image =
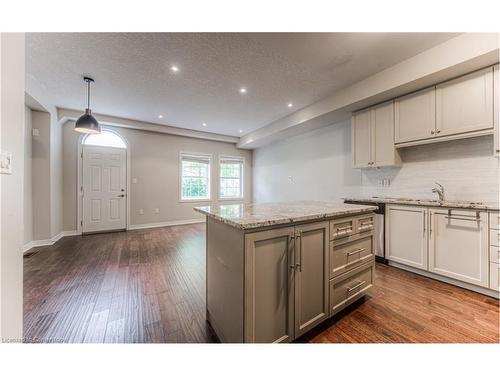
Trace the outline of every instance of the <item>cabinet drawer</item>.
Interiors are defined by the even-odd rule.
[[[371,215],[361,216],[356,218],[356,233],[360,233],[370,231],[374,229],[374,216],[372,213]]]
[[[489,240],[490,246],[493,246],[500,247],[500,230],[494,229],[490,229],[489,234]]]
[[[490,228],[500,230],[500,213],[498,212],[490,212],[489,215],[489,220]]]
[[[373,286],[374,268],[374,263],[373,261],[355,268],[351,271],[337,277],[330,281],[330,317],[360,298]]]
[[[489,258],[490,262],[500,263],[500,247],[492,246],[490,246],[490,256]]]
[[[330,221],[330,240],[333,240],[349,236],[355,233],[356,218],[351,217],[349,218],[343,218]]]
[[[349,238],[349,241],[335,241],[330,242],[330,278],[337,276],[358,266],[364,262],[374,258],[373,251],[373,235],[371,234],[359,234],[354,236],[354,239]]]
[[[500,264],[496,263],[490,262],[490,281],[489,283],[490,289],[500,291]]]

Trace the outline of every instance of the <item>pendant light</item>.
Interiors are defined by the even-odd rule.
[[[76,121],[75,126],[75,131],[83,133],[90,133],[97,134],[101,133],[101,127],[96,118],[92,115],[90,107],[90,84],[94,82],[93,78],[88,77],[84,77],[84,81],[87,82],[87,98],[88,100],[87,107],[84,114]]]

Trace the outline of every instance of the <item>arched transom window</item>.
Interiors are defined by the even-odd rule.
[[[85,137],[83,141],[83,145],[102,146],[120,148],[127,148],[126,144],[122,138],[119,135],[112,131],[103,129],[100,134],[90,134]]]

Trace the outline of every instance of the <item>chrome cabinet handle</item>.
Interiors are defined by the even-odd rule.
[[[289,264],[290,269],[295,269],[295,240],[294,236],[290,236],[290,241],[291,253],[290,257],[291,261],[291,264]]]
[[[366,284],[366,281],[359,281],[357,285],[347,288],[347,294],[348,294],[357,289],[363,285]]]
[[[425,220],[426,216],[426,213],[427,212],[423,211],[423,235],[425,238],[426,226]]]
[[[295,262],[295,267],[298,268],[299,272],[302,272],[302,256],[301,237],[301,232],[299,231],[298,230],[295,234],[295,241],[296,241],[298,241],[298,244],[295,242],[296,248],[296,249],[299,253],[299,262]]]

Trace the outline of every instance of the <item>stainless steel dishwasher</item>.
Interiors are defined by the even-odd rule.
[[[378,208],[374,211],[375,215],[375,221],[374,225],[375,237],[375,247],[374,251],[376,260],[387,264],[387,260],[385,258],[385,204],[381,203],[361,201],[351,200],[345,200],[344,203],[349,204],[376,206]]]

